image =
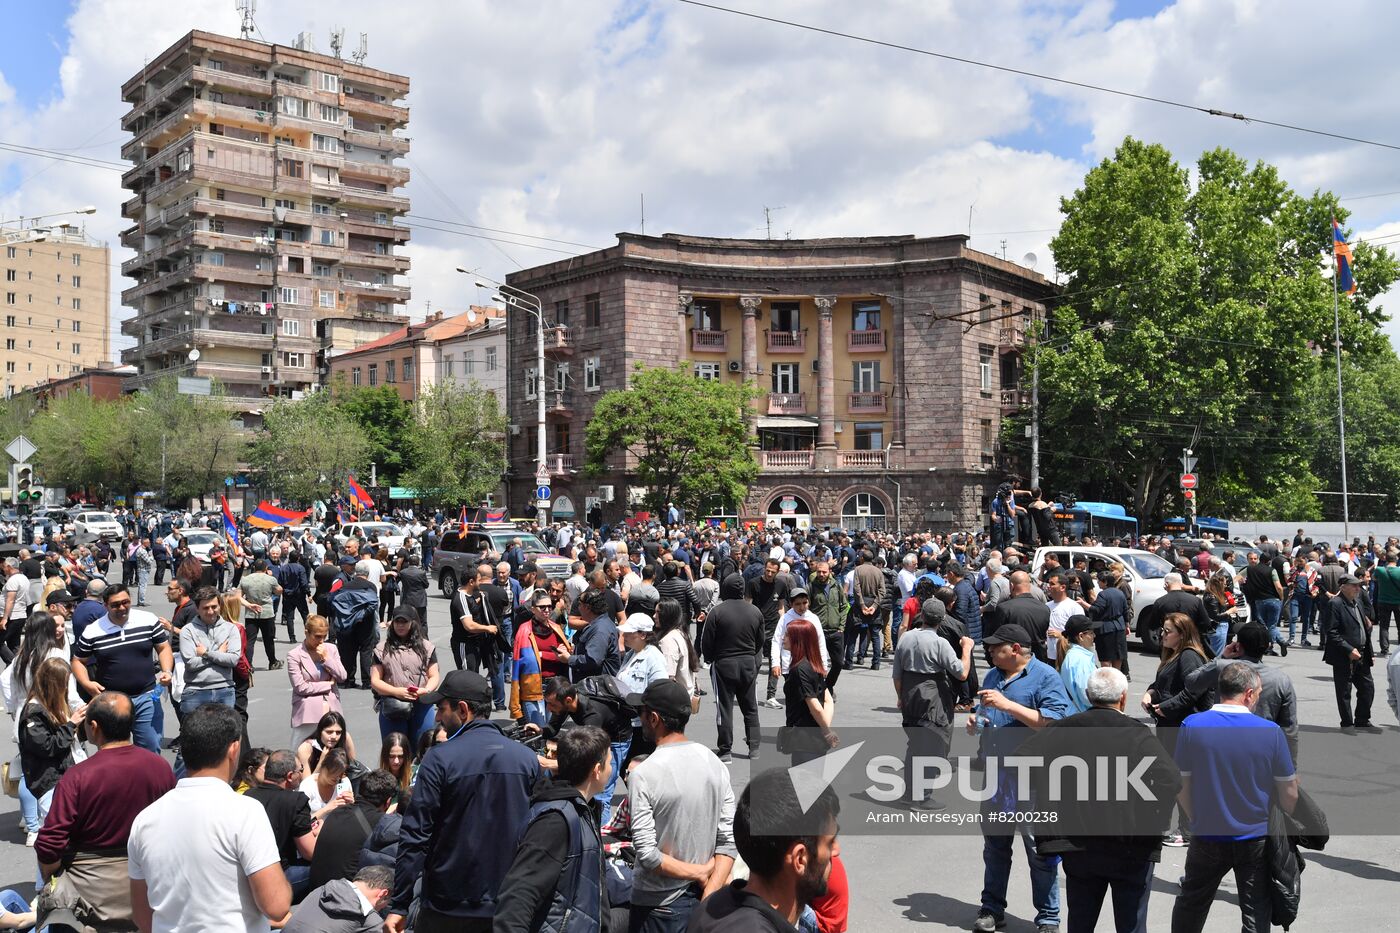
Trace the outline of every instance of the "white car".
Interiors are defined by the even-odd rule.
[[[96,535],[109,541],[118,541],[124,537],[124,529],[111,513],[102,511],[82,511],[74,514],[73,525],[75,533]]]
[[[373,537],[380,544],[394,551],[402,547],[408,535],[404,529],[394,523],[378,521],[368,521],[366,522],[354,522],[343,526],[335,536],[337,543],[343,545],[348,537],[354,536],[369,540]]]
[[[209,563],[211,549],[217,544],[227,550],[227,543],[221,535],[207,529],[192,528],[183,532],[183,539],[191,554],[204,563]]]
[[[1124,548],[1059,545],[1037,548],[1032,563],[1032,575],[1038,579],[1047,554],[1056,554],[1061,567],[1072,569],[1074,560],[1081,556],[1086,558],[1088,573],[1095,574],[1109,568],[1119,569],[1132,588],[1132,605],[1134,617],[1128,631],[1137,633],[1149,650],[1157,650],[1161,647],[1156,633],[1143,630],[1144,612],[1166,593],[1164,577],[1174,569],[1165,559],[1146,551]]]

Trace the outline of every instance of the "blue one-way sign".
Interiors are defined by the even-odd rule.
[[[536,498],[540,500],[549,500],[551,497],[551,487],[546,485],[541,485],[536,490]]]

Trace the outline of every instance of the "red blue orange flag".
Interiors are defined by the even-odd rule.
[[[350,490],[353,498],[361,507],[368,508],[373,508],[374,502],[371,496],[358,484],[353,476],[348,474],[347,477]]]
[[[311,510],[300,511],[288,510],[262,500],[258,506],[248,518],[248,523],[256,527],[265,528],[273,528],[296,524],[305,521]]]
[[[241,551],[241,543],[237,525],[226,496],[221,495],[222,518],[225,534],[236,553]]]
[[[1352,252],[1337,221],[1334,217],[1332,221],[1334,248],[1334,256],[1336,264],[1337,286],[1339,291],[1350,295],[1356,293],[1357,287],[1352,268],[1353,257]]]

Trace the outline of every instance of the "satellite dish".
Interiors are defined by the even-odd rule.
[[[1022,265],[1031,270],[1035,270],[1038,263],[1038,256],[1033,252],[1029,252],[1022,257]]]
[[[466,313],[466,318],[469,324],[475,324],[478,319],[478,313],[473,309],[469,309]]]
[[[198,349],[190,349],[188,356],[188,360],[193,363],[198,361],[202,355]]]

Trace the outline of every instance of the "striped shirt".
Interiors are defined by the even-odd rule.
[[[96,671],[89,671],[90,679],[97,680],[106,690],[117,690],[133,697],[150,691],[155,685],[155,664],[153,653],[158,646],[169,642],[169,636],[156,615],[145,610],[131,609],[126,626],[118,628],[106,614],[88,625],[74,644],[73,655],[88,664],[95,662]]]

